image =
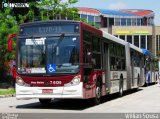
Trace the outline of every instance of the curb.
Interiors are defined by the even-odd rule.
[[[0,95],[0,98],[4,98],[13,97],[17,96],[14,94],[10,94],[8,95]]]

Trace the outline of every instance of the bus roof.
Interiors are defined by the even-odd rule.
[[[134,45],[129,43],[130,47],[131,48],[141,53],[143,53],[142,49],[141,49],[138,47]]]
[[[129,44],[130,48],[131,48],[141,53],[143,53],[141,49],[138,47],[123,40],[119,38],[117,38],[117,37],[110,34],[102,30],[103,33],[103,37],[106,38],[110,39],[110,40],[115,42],[119,44],[125,45]]]
[[[126,43],[125,41],[114,36],[102,30],[101,30],[103,34],[103,37],[115,42],[123,45],[126,45],[127,41]]]

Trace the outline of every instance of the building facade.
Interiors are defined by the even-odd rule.
[[[85,21],[103,30],[108,32],[113,35],[122,39],[140,48],[144,48],[150,50],[154,55],[159,56],[160,56],[160,26],[155,26],[154,23],[154,16],[155,16],[154,12],[150,10],[130,9],[125,9],[116,11],[116,10],[97,9],[89,8],[77,8],[79,9],[79,13],[81,18],[87,20]]]

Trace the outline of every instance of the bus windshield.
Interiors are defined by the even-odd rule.
[[[17,72],[24,74],[48,74],[67,73],[77,73],[79,70],[79,57],[80,45],[79,36],[66,36],[63,34],[59,36],[42,37],[38,38],[39,37],[25,38],[21,38],[19,39],[18,68]]]

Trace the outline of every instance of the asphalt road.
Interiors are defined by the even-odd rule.
[[[138,91],[134,90],[129,91],[125,92],[123,97],[120,97],[116,94],[103,97],[101,105],[93,106],[90,104],[90,100],[53,100],[51,104],[46,106],[41,105],[38,100],[39,99],[23,100],[18,100],[17,101],[15,97],[1,98],[0,99],[0,113],[150,113],[148,112],[155,113],[160,113],[160,84],[150,86],[146,87],[140,87]]]

